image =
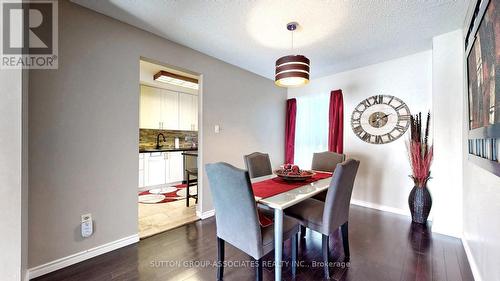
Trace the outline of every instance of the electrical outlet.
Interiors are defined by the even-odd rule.
[[[81,233],[82,237],[86,238],[91,236],[93,233],[93,225],[92,214],[88,213],[90,214],[85,214],[81,216]]]

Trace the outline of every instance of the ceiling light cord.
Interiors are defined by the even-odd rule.
[[[286,25],[288,31],[291,31],[291,50],[293,54],[295,48],[294,47],[294,33],[298,26],[298,23],[296,22],[291,22]]]

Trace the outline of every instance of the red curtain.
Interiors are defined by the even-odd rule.
[[[296,99],[292,98],[287,100],[286,116],[285,139],[285,163],[294,163],[294,156],[295,136],[296,114]]]
[[[343,152],[343,99],[342,90],[333,90],[330,95],[329,114],[329,124],[328,143],[328,147],[329,151],[330,151],[342,154]]]

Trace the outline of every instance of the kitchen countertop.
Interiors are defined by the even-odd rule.
[[[139,153],[146,153],[165,152],[173,152],[192,151],[196,151],[199,149],[196,147],[183,147],[179,148],[167,147],[162,147],[158,149],[153,147],[149,148],[139,148]]]
[[[198,156],[198,152],[196,151],[186,151],[182,153],[182,155],[187,156],[192,156],[196,157]]]

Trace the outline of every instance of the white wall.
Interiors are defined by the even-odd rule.
[[[203,156],[203,164],[222,160],[243,168],[243,154],[258,150],[269,152],[275,164],[283,162],[284,126],[286,91],[275,87],[272,81],[92,11],[67,1],[59,1],[59,70],[30,70],[30,106],[29,145],[30,151],[29,250],[29,267],[35,267],[119,239],[137,234],[137,207],[139,120],[139,59],[143,57],[203,74],[203,87],[200,106],[203,113],[200,144]],[[79,234],[80,214],[92,212],[95,223],[95,234],[87,239],[82,239]],[[203,197],[200,208],[204,212],[213,209],[205,174],[201,181]],[[219,123],[222,129],[221,134],[215,134],[212,127]]]
[[[432,73],[432,51],[426,51],[412,55],[357,69],[311,80],[310,84],[302,88],[290,89],[288,93],[289,98],[304,95],[312,95],[328,93],[335,89],[342,89],[344,97],[344,151],[348,157],[353,157],[361,161],[353,193],[353,201],[362,204],[381,207],[401,213],[409,213],[407,199],[414,182],[407,176],[411,173],[409,165],[405,143],[406,135],[389,144],[377,145],[365,143],[356,136],[351,129],[350,118],[354,107],[362,100],[372,95],[381,94],[393,95],[402,99],[409,107],[412,113],[425,112],[431,109]]]
[[[464,80],[462,30],[457,30],[433,38],[432,63],[432,79],[433,83],[432,94],[434,146],[434,160],[432,168],[432,179],[428,184],[433,193],[433,231],[457,237],[462,237],[462,210],[463,160],[464,139],[463,132],[464,122],[463,115],[463,84]]]
[[[26,207],[25,200],[27,197],[26,192],[23,188],[23,134],[23,125],[22,121],[23,113],[23,95],[22,70],[0,70],[0,122],[0,216],[2,219],[2,224],[0,234],[0,280],[22,280],[25,270],[26,264],[25,260],[26,256],[25,225],[26,227]]]
[[[471,266],[476,281],[500,281],[500,249],[500,222],[497,215],[500,214],[500,177],[493,174],[487,171],[467,160],[467,152],[464,146],[463,163],[464,172],[463,177],[463,241]],[[464,84],[463,97],[464,135],[466,140],[468,134],[468,130],[466,121],[468,121],[467,90],[466,80]],[[464,30],[467,30],[470,20],[472,17],[476,1],[470,1],[468,16],[464,24]],[[466,53],[462,59],[463,65],[466,65]],[[464,41],[461,41],[461,46],[464,46]],[[465,73],[466,67],[463,68]]]
[[[350,128],[349,119],[354,103],[378,91],[385,93],[389,87],[398,96],[408,103],[412,112],[432,108],[433,118],[433,133],[435,148],[435,159],[432,170],[433,178],[429,184],[433,197],[433,231],[462,238],[476,280],[500,280],[500,244],[499,240],[500,226],[496,215],[500,213],[500,178],[468,161],[466,149],[467,129],[467,97],[465,60],[463,34],[461,29],[433,38],[433,50],[411,56],[321,78],[312,80],[311,84],[303,88],[289,90],[289,97],[327,93],[331,90],[339,88],[343,89],[346,110],[345,131],[345,148],[347,155],[361,159],[361,165],[353,196],[354,201],[362,200],[374,207],[387,206],[386,210],[397,211],[407,210],[406,200],[411,184],[402,170],[409,170],[402,139],[393,144],[377,146],[362,143],[353,134]],[[423,90],[424,95],[418,95],[414,92],[405,90],[405,86]]]
[[[497,176],[466,160],[464,170],[463,207],[463,239],[474,274],[477,281],[500,281],[500,223],[498,219],[498,214],[500,214],[500,177]]]

